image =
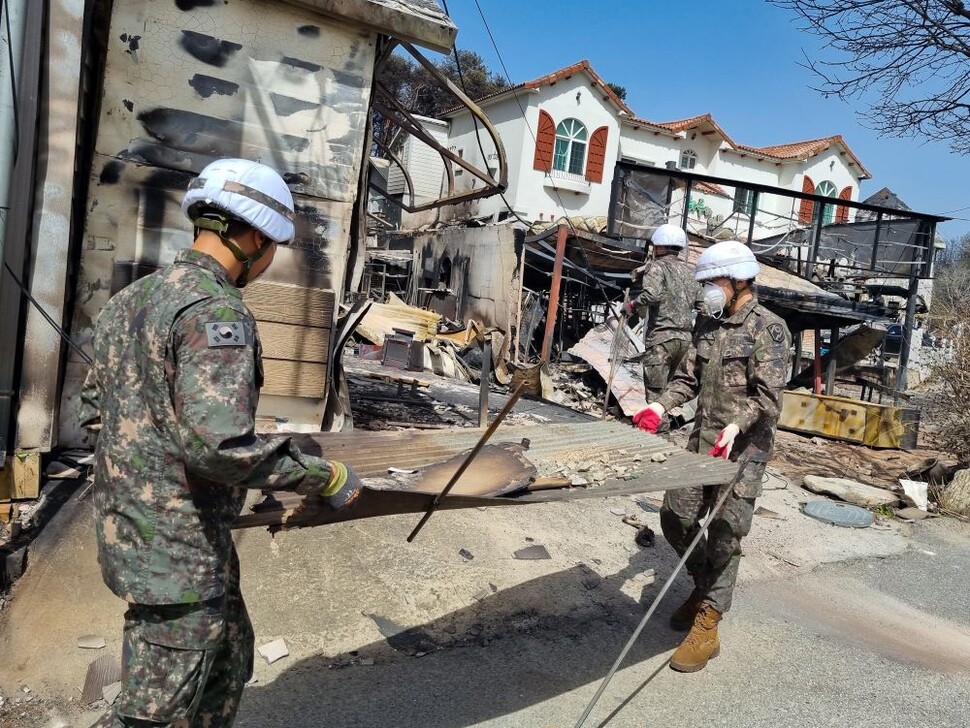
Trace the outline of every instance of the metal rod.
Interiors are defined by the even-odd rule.
[[[491,336],[486,336],[483,346],[483,355],[480,379],[479,406],[479,427],[485,429],[488,424],[488,415],[489,385],[491,376],[492,364],[492,343]]]
[[[619,355],[619,344],[621,329],[625,328],[627,317],[626,304],[629,299],[630,288],[624,290],[624,304],[612,342],[610,357],[610,372],[606,384],[606,388],[603,405],[603,418],[605,419],[607,413],[612,384],[614,380],[618,363]]]
[[[814,384],[813,391],[816,396],[822,393],[821,357],[821,329],[814,329],[814,360],[813,364],[814,380]]]
[[[836,349],[838,344],[839,334],[839,328],[834,326],[830,333],[829,359],[826,372],[825,394],[830,396],[834,395],[834,388],[837,362]]]
[[[558,230],[557,241],[549,299],[545,330],[540,358],[541,362],[548,362],[550,357],[552,338],[558,314],[560,287],[561,287],[563,263],[568,233],[567,225],[560,225]]]
[[[748,245],[750,245],[753,240],[756,216],[757,214],[759,198],[759,191],[750,191],[752,196],[751,207],[749,214],[750,215],[748,233]]]
[[[525,243],[523,243],[518,268],[518,292],[516,308],[515,336],[514,338],[513,361],[517,364],[520,360],[519,355],[523,300],[524,274],[526,251]]]
[[[412,542],[423,527],[440,505],[442,500],[450,491],[498,427],[514,406],[523,392],[526,382],[522,381],[485,432],[439,494],[435,496],[434,500],[419,522],[407,538],[408,543]]]
[[[683,210],[681,224],[682,229],[687,230],[687,226],[690,200],[693,183],[693,179],[688,179],[686,184]]]
[[[710,510],[699,530],[646,613],[629,639],[595,694],[586,707],[576,724],[575,728],[582,728],[590,714],[625,658],[668,590],[673,583],[676,576],[680,571],[726,500],[741,477],[750,459],[747,455],[742,457],[739,462],[739,468],[731,482],[727,485],[717,501]]]

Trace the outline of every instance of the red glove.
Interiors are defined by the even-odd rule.
[[[633,301],[625,301],[622,305],[622,311],[628,316],[632,316],[635,311],[635,307]]]
[[[651,403],[648,407],[635,414],[633,418],[633,423],[641,430],[651,433],[656,433],[661,423],[665,410],[662,406],[657,403]]]

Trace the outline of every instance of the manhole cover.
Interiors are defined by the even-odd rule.
[[[875,519],[871,512],[863,508],[850,504],[825,500],[807,502],[804,507],[805,514],[820,521],[844,527],[863,528],[871,526]]]

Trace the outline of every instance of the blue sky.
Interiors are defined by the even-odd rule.
[[[970,231],[970,158],[951,154],[946,144],[915,139],[881,138],[865,127],[854,111],[863,104],[823,98],[813,89],[814,74],[798,65],[804,53],[817,54],[819,39],[798,29],[793,15],[759,0],[702,0],[688,3],[675,0],[478,0],[513,82],[527,81],[586,58],[606,81],[627,87],[627,103],[643,119],[665,121],[710,112],[732,138],[741,143],[762,146],[841,134],[874,176],[862,184],[862,199],[886,185],[913,209],[926,213],[948,214],[963,218],[940,226],[943,236],[954,239]],[[448,0],[448,9],[459,30],[457,47],[478,52],[495,71],[502,70],[474,0]]]

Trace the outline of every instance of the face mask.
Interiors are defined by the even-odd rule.
[[[727,298],[722,288],[718,284],[711,282],[707,282],[703,284],[703,304],[709,315],[715,318],[719,318],[727,304]]]

